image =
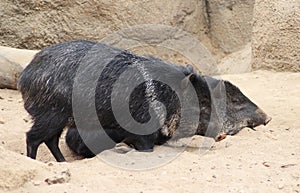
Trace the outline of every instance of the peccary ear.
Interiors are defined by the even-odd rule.
[[[196,77],[197,76],[193,73],[190,74],[184,78],[181,82],[181,88],[184,89],[188,87],[189,82],[193,83],[195,81]]]
[[[189,74],[190,73],[194,73],[195,72],[193,66],[189,64],[188,65],[187,63],[186,68]]]

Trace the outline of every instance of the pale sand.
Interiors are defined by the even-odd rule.
[[[65,145],[64,139],[62,136],[60,146],[68,162],[64,163],[57,163],[44,144],[39,148],[37,162],[20,154],[26,154],[25,139],[25,132],[31,127],[30,119],[23,107],[21,96],[17,91],[7,90],[0,90],[0,118],[0,191],[25,192],[128,192],[132,193],[165,192],[175,193],[194,192],[300,192],[300,101],[300,73],[278,73],[263,71],[252,72],[252,73],[222,76],[222,78],[232,81],[251,99],[273,118],[269,125],[257,127],[257,131],[245,129],[235,136],[229,137],[218,143],[209,151],[204,154],[199,154],[199,149],[190,147],[172,162],[160,167],[143,171],[130,171],[116,168],[104,163],[97,158],[78,160]],[[49,185],[44,181],[48,178],[59,177],[68,182],[60,184]],[[203,137],[195,137],[194,144],[201,144]],[[65,175],[70,173],[70,177]]]

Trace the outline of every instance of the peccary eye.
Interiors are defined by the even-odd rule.
[[[238,99],[234,98],[232,100],[233,103],[238,103],[240,101]]]
[[[248,127],[252,128],[253,126],[253,121],[249,120],[247,122]]]

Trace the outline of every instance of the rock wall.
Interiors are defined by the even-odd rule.
[[[248,43],[250,39],[249,33],[251,33],[251,20],[254,0],[180,0],[168,0],[164,1],[158,0],[103,0],[99,1],[93,0],[67,0],[63,1],[57,0],[48,1],[42,0],[29,0],[25,1],[17,0],[13,1],[9,0],[1,0],[0,5],[0,45],[26,49],[40,49],[55,43],[75,39],[86,39],[98,41],[110,34],[117,31],[131,26],[143,24],[161,24],[168,25],[185,30],[193,35],[205,45],[215,55],[221,55],[225,52],[228,53],[238,50]],[[213,47],[211,44],[212,39]]]
[[[263,69],[281,71],[300,71],[300,0],[271,0],[273,1],[256,0],[254,15],[253,34],[252,38],[253,66],[254,69]]]
[[[73,1],[69,0],[64,1],[54,0],[50,1],[42,0],[29,0],[25,1],[17,0],[1,0],[0,5],[0,45],[28,49],[39,49],[60,42],[77,39],[84,39],[100,41],[123,29],[146,24],[172,26],[176,29],[183,29],[194,37],[205,46],[212,55],[214,59],[218,60],[228,54],[241,50],[252,40],[253,64],[253,69],[269,69],[299,71],[300,20],[300,0],[276,0],[269,2],[261,0],[180,0],[173,1],[147,0],[77,0]],[[187,42],[184,36],[173,36],[173,32],[161,30],[157,26],[155,30],[143,32],[135,31],[125,34],[120,34],[114,39],[108,38],[110,44],[124,48],[132,43],[142,40],[150,45],[143,52],[143,47],[131,49],[138,53],[151,54],[174,63],[191,63],[190,59],[200,57],[204,58],[208,56],[191,49],[191,38]],[[168,48],[162,49],[162,45],[170,45],[174,46],[176,42],[176,47],[191,53],[188,57],[182,53],[177,53]],[[230,65],[224,65],[227,70],[232,71]],[[169,43],[170,36],[174,41]],[[244,69],[242,63],[239,69]],[[231,67],[236,68],[237,64]],[[156,40],[151,42],[151,38]],[[209,60],[208,65],[212,64]]]
[[[218,67],[220,72],[223,74],[235,74],[246,73],[251,71],[251,44],[249,43],[242,49],[238,51],[228,55],[220,60],[218,63]]]
[[[227,53],[231,53],[242,49],[245,45],[251,41],[252,22],[253,14],[253,9],[255,0],[206,0],[207,6],[206,4],[208,16],[209,31],[212,43],[214,47],[219,48],[221,52]]]
[[[111,33],[131,26],[143,24],[162,24],[174,26],[185,30],[208,44],[206,19],[203,13],[205,9],[204,4],[202,0],[178,0],[174,1],[148,0],[103,0],[99,1],[91,0],[69,0],[63,1],[57,0],[49,1],[39,0],[17,1],[5,0],[0,2],[0,27],[1,45],[19,48],[34,49],[39,49],[52,44],[73,39],[86,39],[99,41]]]

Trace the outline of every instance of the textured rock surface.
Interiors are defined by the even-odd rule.
[[[3,58],[0,54],[0,88],[5,88],[16,89],[17,87],[17,82],[19,75],[23,69],[19,64],[12,62],[4,57]]]
[[[218,74],[215,61],[209,49],[204,45],[195,37],[191,34],[177,28],[169,26],[156,24],[152,25],[147,24],[147,25],[136,26],[128,29],[124,29],[107,37],[103,39],[103,43],[104,42],[117,47],[130,50],[140,55],[149,56],[153,56],[177,64],[192,64],[197,69],[203,73],[210,75],[214,74]]]
[[[227,53],[231,53],[242,49],[244,45],[250,42],[251,38],[253,12],[253,9],[255,0],[206,0],[207,4],[207,8],[209,23],[209,30],[213,46],[220,49],[223,52]]]
[[[228,55],[218,62],[218,66],[219,70],[222,74],[234,74],[250,72],[251,70],[251,44],[249,43],[241,50]]]
[[[89,0],[79,0],[73,1],[69,0],[63,1],[56,0],[52,1],[37,0],[19,1],[13,1],[6,0],[1,1],[0,12],[0,35],[3,37],[0,44],[13,47],[33,49],[39,49],[48,45],[72,39],[81,39],[100,40],[111,33],[131,26],[143,24],[162,24],[174,26],[181,28],[193,34],[198,38],[207,42],[206,33],[207,33],[206,20],[203,13],[205,9],[203,1],[193,0],[164,1],[156,0],[148,1],[150,0],[103,0],[99,1]]]
[[[151,55],[178,64],[191,63],[202,72],[208,74],[214,74],[215,63],[211,58],[211,54],[217,60],[229,53],[237,52],[243,54],[241,50],[252,40],[253,62],[253,69],[269,69],[299,71],[300,67],[299,57],[300,33],[300,0],[277,0],[270,2],[256,0],[255,13],[253,13],[255,0],[180,0],[176,1],[142,0],[103,0],[99,1],[89,0],[63,1],[55,0],[51,1],[39,0],[17,1],[2,0],[0,4],[0,45],[18,48],[39,49],[63,41],[78,39],[85,39],[98,41],[102,40],[118,47],[129,49],[142,55]],[[167,26],[184,30],[194,37],[196,41],[184,35],[165,30],[160,26]],[[244,70],[244,65],[239,66],[235,64],[231,66],[226,65],[225,70],[236,68]],[[207,49],[203,49],[196,44],[197,40],[203,44]],[[26,59],[26,56],[16,58],[16,60]],[[15,63],[15,56],[8,59]],[[140,26],[142,30],[137,30],[136,26]],[[22,61],[22,66],[27,65]],[[224,68],[220,67],[222,73]]]
[[[0,57],[3,57],[10,61],[20,65],[23,68],[25,68],[33,58],[34,56],[38,51],[39,50],[31,50],[19,49],[2,46],[0,46]]]
[[[300,71],[300,0],[275,0],[271,1],[257,0],[255,6],[254,19],[253,36],[252,40],[253,44],[252,46],[253,54],[253,69],[271,69],[279,71]]]
[[[16,89],[17,87],[17,82],[19,75],[21,72],[27,65],[30,62],[37,51],[35,50],[28,50],[18,49],[2,46],[0,46],[0,88],[5,88]]]
[[[63,1],[55,0],[51,1],[39,0],[18,1],[2,0],[0,6],[0,45],[18,48],[35,49],[39,49],[52,44],[64,41],[76,39],[86,39],[99,41],[103,38],[112,33],[132,26],[144,24],[160,24],[172,26],[187,31],[204,44],[214,55],[219,57],[223,55],[223,52],[230,52],[238,50],[248,43],[250,39],[252,11],[253,0],[248,1],[244,0],[225,0],[220,1],[214,0],[210,1],[204,0],[179,0],[175,1],[171,0],[164,1],[156,0],[103,0],[99,1],[89,0]],[[161,36],[165,32],[160,32]],[[212,37],[213,47],[211,44]]]

